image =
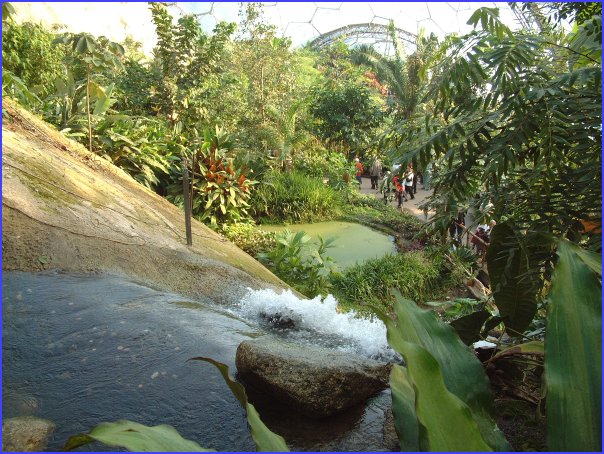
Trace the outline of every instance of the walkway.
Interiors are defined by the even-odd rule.
[[[418,182],[417,189],[417,193],[415,194],[415,198],[406,202],[404,200],[402,205],[403,211],[406,211],[414,215],[423,221],[426,221],[426,216],[423,210],[418,207],[425,201],[425,199],[432,194],[432,190],[424,190],[421,184]],[[384,196],[377,190],[372,190],[371,185],[370,178],[363,177],[363,180],[361,188],[361,193],[366,194],[372,194],[381,200]],[[395,198],[391,203],[393,207],[397,207],[398,202]]]

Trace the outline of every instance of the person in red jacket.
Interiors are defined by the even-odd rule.
[[[395,186],[396,192],[396,196],[398,203],[397,208],[401,208],[403,200],[403,191],[404,193],[403,183],[400,178],[399,175],[395,175],[392,180]]]
[[[359,158],[357,156],[355,159],[355,166],[357,170],[356,177],[357,181],[358,181],[360,186],[362,186],[362,175],[364,171],[363,165],[361,163]]]

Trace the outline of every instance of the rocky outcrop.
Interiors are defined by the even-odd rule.
[[[180,209],[142,185],[110,162],[90,153],[82,146],[66,138],[51,127],[7,99],[3,99],[2,144],[2,270],[33,271],[55,269],[73,272],[102,272],[127,276],[152,287],[226,304],[236,302],[251,288],[272,288],[277,290],[289,288],[260,263],[225,239],[193,218],[192,224],[193,246],[186,246],[184,216]]]
[[[303,346],[265,338],[242,342],[237,349],[236,360],[238,375],[244,382],[272,396],[279,401],[308,416],[322,418],[338,413],[366,401],[366,399],[388,386],[390,365],[363,358],[350,354],[317,347]]]
[[[49,436],[55,431],[55,424],[50,421],[32,416],[23,416],[3,420],[2,425],[2,452],[38,452],[43,451],[46,447]]]

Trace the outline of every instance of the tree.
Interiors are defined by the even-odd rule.
[[[100,72],[115,69],[120,69],[122,66],[120,59],[124,54],[124,49],[120,44],[112,42],[103,36],[96,38],[88,33],[82,33],[78,34],[66,34],[54,40],[55,45],[59,43],[72,46],[71,52],[68,56],[68,64],[80,64],[85,68],[86,80],[85,84],[86,92],[86,111],[88,128],[89,152],[93,153],[92,140],[92,114],[90,106],[91,96],[91,86],[95,75]],[[105,95],[101,103],[95,106],[95,114],[103,113],[110,107],[110,97],[105,92],[100,96]]]
[[[471,200],[479,215],[514,221],[521,229],[548,233],[578,241],[586,230],[582,223],[600,220],[601,156],[601,55],[597,34],[601,27],[601,16],[595,16],[568,35],[562,33],[540,36],[528,31],[512,32],[500,22],[495,9],[481,8],[469,20],[475,26],[481,24],[482,29],[454,41],[446,57],[435,71],[429,96],[435,107],[433,114],[425,116],[420,124],[397,123],[385,139],[393,155],[406,160],[417,159],[423,164],[436,158],[442,166],[429,206],[437,210],[436,224],[444,230],[459,207],[468,207]]]
[[[48,96],[53,91],[55,79],[62,74],[64,53],[62,49],[52,45],[55,35],[40,25],[27,22],[20,24],[15,23],[9,16],[3,25],[2,32],[2,64],[3,70],[11,72],[18,77],[33,91],[41,98]],[[11,6],[3,2],[3,9],[6,5]]]
[[[309,109],[316,120],[314,127],[316,134],[322,139],[328,141],[334,145],[342,146],[347,151],[360,152],[369,145],[370,141],[384,117],[381,107],[372,95],[369,89],[362,84],[351,81],[345,80],[335,84],[328,83],[315,87],[311,94],[312,102]]]
[[[159,86],[155,102],[158,113],[165,115],[177,133],[182,131],[184,125],[191,125],[201,121],[206,124],[212,123],[205,105],[210,88],[224,68],[223,54],[230,37],[234,30],[235,24],[222,22],[217,24],[212,35],[208,36],[202,29],[194,15],[186,15],[179,18],[175,24],[164,3],[151,3],[150,7],[158,39],[155,51],[155,63],[159,76]]]
[[[425,93],[425,84],[422,84],[427,68],[441,52],[441,47],[434,33],[425,38],[421,32],[416,41],[416,51],[405,59],[396,31],[391,21],[389,28],[395,52],[393,57],[386,57],[375,50],[372,46],[363,44],[351,51],[350,58],[355,64],[368,66],[376,75],[378,80],[387,86],[390,103],[389,107],[395,117],[402,119],[410,119],[416,112],[421,99]]]

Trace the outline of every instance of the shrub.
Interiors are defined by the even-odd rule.
[[[357,173],[353,163],[348,162],[345,156],[340,152],[334,152],[326,151],[308,151],[297,155],[294,165],[294,169],[307,175],[315,178],[326,179],[329,186],[339,190],[347,188],[349,186],[356,187],[356,181],[351,177]]]
[[[286,230],[276,236],[276,247],[267,253],[258,254],[258,258],[271,268],[273,272],[287,283],[308,297],[312,298],[320,294],[325,296],[331,285],[330,278],[334,274],[336,267],[335,263],[331,257],[324,255],[335,239],[331,238],[324,241],[320,236],[318,246],[310,243],[311,237],[302,231],[295,233]]]
[[[281,173],[277,171],[271,171],[265,175],[264,181],[257,188],[253,195],[251,202],[253,215],[258,219],[262,218],[273,223],[300,223],[336,219],[341,213],[343,203],[341,195],[333,189],[325,185],[321,179],[313,178],[298,172]]]
[[[344,214],[341,219],[346,221],[355,222],[379,228],[382,227],[395,232],[405,239],[418,241],[421,245],[434,244],[436,241],[435,237],[429,234],[422,221],[412,214],[400,211],[388,204],[371,195],[362,194],[357,192],[350,195],[349,199],[350,204],[346,205]]]
[[[206,128],[200,149],[194,146],[194,140],[187,144],[194,153],[190,157],[193,167],[193,172],[191,178],[193,187],[191,205],[193,215],[199,220],[214,228],[223,223],[236,223],[250,220],[248,212],[250,194],[253,187],[257,182],[248,178],[249,168],[237,165],[233,156],[234,146],[229,134],[219,127],[215,127],[214,131]],[[168,188],[170,200],[178,206],[185,206],[182,191],[182,175],[179,173],[174,176],[174,183]]]
[[[263,252],[267,252],[276,247],[275,232],[268,232],[257,229],[253,224],[245,223],[238,223],[236,224],[225,224],[221,225],[219,232],[225,236],[230,241],[234,243],[240,248],[250,255],[255,256]]]

